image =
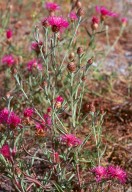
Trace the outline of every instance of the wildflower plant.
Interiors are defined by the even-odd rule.
[[[91,28],[87,31],[90,39],[89,48],[93,51],[88,53],[86,48],[81,45],[77,46],[79,43],[77,36],[79,28],[84,21],[84,11],[81,4],[78,0],[77,3],[71,5],[71,12],[67,14],[67,18],[58,14],[61,9],[58,4],[50,2],[45,2],[44,9],[48,10],[49,15],[40,20],[40,25],[35,27],[33,35],[34,39],[30,44],[32,56],[36,53],[34,58],[29,58],[21,65],[15,65],[16,61],[11,54],[3,56],[2,63],[8,67],[12,67],[11,76],[14,80],[15,87],[11,93],[5,99],[7,106],[0,111],[0,122],[2,129],[0,152],[0,163],[4,162],[5,174],[8,169],[8,177],[12,180],[13,186],[17,191],[68,191],[86,191],[96,185],[98,190],[98,183],[102,182],[106,183],[110,180],[118,181],[123,184],[126,182],[126,173],[120,168],[111,166],[107,168],[102,166],[102,157],[105,151],[102,147],[101,142],[103,118],[105,114],[96,110],[94,103],[90,104],[88,111],[83,114],[83,101],[85,93],[85,88],[89,71],[92,66],[95,56],[93,45],[96,35],[103,32],[105,28],[104,20],[106,16],[110,16],[114,17],[118,15],[110,11],[103,7],[96,7],[97,12],[101,15],[101,20],[94,15],[91,20]],[[85,154],[85,147],[88,141],[93,139],[96,152],[96,158],[92,161]],[[79,134],[82,129],[84,123],[88,123],[88,135],[84,138]],[[89,186],[86,180],[87,174],[83,174],[84,171],[91,174],[91,178]],[[90,162],[90,166],[83,169],[83,162]],[[6,34],[9,39],[13,33]],[[123,23],[127,20],[122,20]]]

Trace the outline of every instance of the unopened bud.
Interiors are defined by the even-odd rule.
[[[98,23],[92,23],[91,26],[92,30],[97,30],[98,26],[99,26]]]
[[[69,55],[69,60],[73,60],[75,56],[74,52],[71,52]]]
[[[76,66],[74,62],[69,62],[67,66],[68,70],[72,73],[76,71]]]
[[[41,22],[42,26],[46,27],[50,26],[49,25],[47,18],[44,18]]]
[[[86,80],[86,76],[83,75],[81,79],[83,80],[81,81],[85,81]]]
[[[93,58],[90,59],[86,62],[90,65],[92,65],[93,61]]]
[[[76,4],[76,6],[78,9],[82,7],[82,3],[79,1],[77,1]]]
[[[81,8],[79,8],[77,12],[77,16],[80,17],[84,15],[84,10]]]
[[[78,47],[77,50],[77,54],[80,55],[83,53],[83,48],[82,47]]]
[[[95,108],[94,102],[93,101],[90,105],[90,111],[94,113],[96,109]]]
[[[11,95],[10,96],[10,92],[6,92],[8,93],[6,95],[7,99],[9,99]]]

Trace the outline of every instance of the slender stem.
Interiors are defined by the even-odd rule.
[[[78,29],[81,22],[81,16],[79,19],[75,30],[71,40],[68,45],[67,50],[62,61],[61,65],[60,66],[60,70],[68,54],[69,50],[69,49],[71,46],[73,42],[76,35]]]

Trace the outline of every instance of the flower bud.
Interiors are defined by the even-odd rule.
[[[92,20],[91,26],[92,30],[96,30],[97,29],[99,25],[98,26],[99,22],[99,20],[95,15],[94,17],[93,15]]]
[[[72,73],[76,71],[76,66],[74,62],[69,62],[67,66],[68,70]]]
[[[77,16],[80,17],[84,15],[84,9],[80,8],[79,8],[77,12]]]
[[[95,106],[93,101],[90,105],[90,111],[94,113],[95,113],[95,109],[96,111]]]
[[[76,5],[76,6],[78,9],[82,7],[82,3],[81,2],[77,0]]]
[[[49,24],[47,18],[43,18],[41,22],[42,26],[46,28],[50,25]]]
[[[127,25],[128,19],[126,18],[122,18],[121,20],[123,28],[124,27]]]
[[[80,55],[83,53],[83,48],[82,47],[78,47],[77,50],[77,54]]]
[[[86,79],[86,76],[83,75],[81,79],[83,81],[87,80]]]
[[[86,62],[90,65],[92,65],[93,61],[93,58],[90,59]]]
[[[74,52],[71,52],[69,55],[69,60],[73,60],[75,56]]]

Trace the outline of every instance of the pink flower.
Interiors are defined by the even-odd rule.
[[[61,104],[64,100],[65,99],[61,96],[57,96],[59,97],[56,97],[55,101],[56,99],[56,102],[61,102]]]
[[[33,115],[34,111],[34,109],[30,108],[26,108],[24,111],[24,117],[31,117]]]
[[[99,18],[98,18],[95,16],[93,16],[92,19],[92,23],[94,24],[98,24],[99,22]]]
[[[36,53],[40,53],[40,48],[38,47],[43,45],[43,43],[41,42],[37,43],[39,42],[32,42],[31,45],[31,49],[35,51]]]
[[[56,3],[50,2],[46,2],[45,4],[45,8],[49,11],[51,12],[52,11],[56,11],[60,9],[60,6]]]
[[[29,72],[30,70],[30,72],[34,69],[32,68],[36,68],[41,71],[42,69],[42,65],[39,60],[35,59],[32,59],[34,60],[30,60],[27,64],[27,68]]]
[[[120,183],[124,184],[126,182],[127,176],[125,171],[119,167],[118,166],[114,167],[116,166],[109,166],[108,169],[108,173],[109,177],[115,179],[119,180]]]
[[[45,115],[43,116],[46,124],[47,126],[51,126],[52,125],[52,121],[51,117],[47,114],[43,114]]]
[[[11,154],[10,149],[8,144],[4,144],[0,149],[0,152],[6,159],[11,160]]]
[[[19,116],[17,116],[14,112],[10,112],[7,122],[7,123],[11,128],[15,128],[16,127],[21,123],[21,118],[20,120]]]
[[[72,134],[65,134],[67,135],[62,135],[61,138],[62,143],[63,142],[69,147],[81,145],[82,141],[76,137]]]
[[[118,15],[118,14],[110,11],[106,8],[103,6],[97,6],[95,7],[97,12],[100,13],[101,13],[102,16],[106,16],[117,17]]]
[[[8,29],[6,32],[6,38],[9,39],[12,37],[13,33],[11,29]]]
[[[69,24],[67,20],[66,21],[63,17],[51,16],[48,18],[48,21],[52,28],[52,31],[56,33],[63,30],[65,28],[66,29],[67,28]]]
[[[10,67],[16,63],[15,58],[11,55],[5,55],[4,57],[3,55],[2,62],[4,64],[5,64]]]
[[[0,113],[0,123],[2,124],[6,124],[10,126],[11,128],[15,128],[16,127],[21,123],[21,119],[13,112],[8,110],[9,109],[4,108],[6,109],[1,110]]]
[[[6,124],[8,119],[9,111],[7,108],[4,108],[4,109],[0,111],[0,123],[2,124]]]
[[[107,169],[105,167],[101,166],[98,166],[94,168],[93,167],[92,171],[95,175],[96,177],[96,181],[99,182],[103,179],[106,179],[107,177]]]
[[[41,123],[36,123],[35,126],[36,124],[36,129],[39,130],[44,130],[45,128],[45,122],[44,121]]]
[[[70,21],[74,21],[78,19],[78,18],[75,12],[71,12],[69,15],[69,18],[72,20]]]

